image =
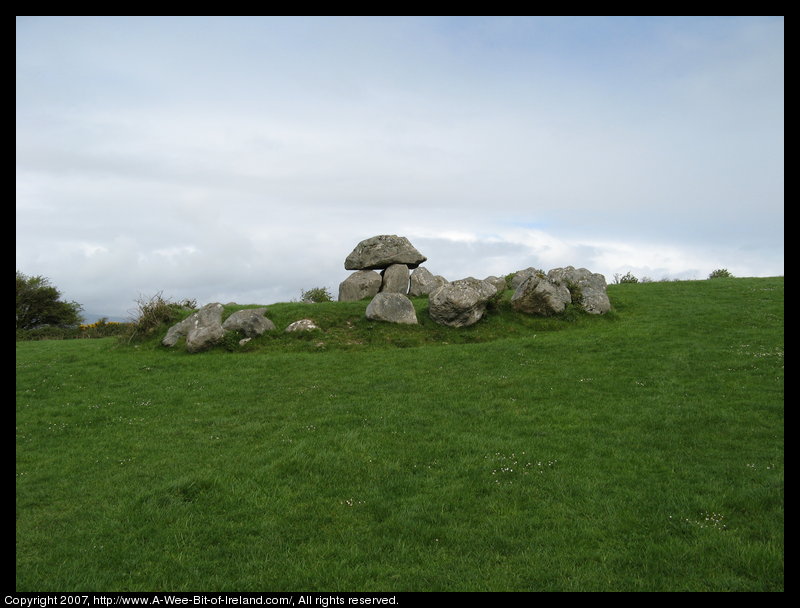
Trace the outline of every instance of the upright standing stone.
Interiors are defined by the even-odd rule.
[[[407,295],[409,286],[409,270],[407,265],[403,264],[392,264],[382,271],[382,279],[381,292],[396,293]]]
[[[353,273],[339,285],[338,301],[357,301],[369,297],[374,297],[380,290],[382,282],[381,275],[373,270],[360,270]]]
[[[434,275],[426,268],[421,266],[414,269],[411,273],[410,280],[409,295],[413,297],[426,296],[447,283],[447,280],[443,277],[438,275]]]

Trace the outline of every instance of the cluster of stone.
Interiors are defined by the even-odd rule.
[[[245,336],[240,340],[241,344],[268,331],[276,330],[275,324],[265,316],[267,308],[244,309],[234,312],[223,323],[222,318],[224,307],[219,303],[209,303],[182,321],[172,326],[162,340],[163,346],[174,347],[184,337],[187,352],[194,353],[205,350],[221,342],[228,331],[239,331]],[[307,331],[319,328],[312,319],[302,319],[292,323],[285,328],[284,332]]]
[[[368,319],[408,324],[418,323],[414,307],[408,297],[411,281],[410,271],[419,267],[427,258],[418,251],[406,237],[394,235],[379,235],[361,241],[345,259],[345,269],[355,271],[339,285],[338,301],[356,301],[371,297],[366,313]]]
[[[365,312],[367,319],[402,324],[417,324],[418,320],[414,306],[409,297],[427,296],[429,316],[438,324],[454,327],[465,327],[478,322],[484,315],[491,301],[509,288],[514,290],[510,305],[517,311],[531,315],[549,316],[562,313],[571,302],[592,314],[603,314],[611,309],[605,278],[584,268],[576,269],[571,266],[553,269],[546,273],[533,267],[515,272],[508,285],[505,278],[491,276],[481,280],[471,277],[451,282],[421,266],[427,259],[404,237],[393,235],[380,235],[361,241],[345,260],[345,269],[355,271],[339,285],[339,301],[355,301],[371,298]],[[242,342],[276,329],[274,323],[265,317],[266,308],[240,309],[222,322],[223,306],[217,302],[203,307],[186,319],[171,327],[162,341],[165,346],[174,346],[184,336],[187,352],[199,352],[222,341],[227,331],[238,331],[244,335]],[[284,328],[286,332],[320,329],[311,319],[301,319]]]
[[[423,255],[404,237],[393,235],[379,235],[360,242],[347,257],[344,264],[346,270],[355,270],[352,274],[339,285],[338,301],[355,301],[373,297],[379,293],[397,293],[405,295],[409,294],[410,270],[418,268],[427,258]]]
[[[505,280],[495,277],[479,280],[471,277],[451,282],[421,266],[427,259],[404,237],[393,235],[379,235],[360,242],[345,260],[345,269],[355,271],[339,285],[339,301],[354,301],[371,298],[365,313],[368,319],[399,323],[412,324],[419,323],[410,297],[429,296],[429,316],[439,324],[458,327],[474,324],[482,317],[490,300],[498,293],[506,289]]]
[[[585,268],[576,269],[570,265],[564,268],[555,268],[546,273],[532,267],[517,272],[511,280],[511,288],[515,290],[511,300],[512,307],[519,312],[543,316],[550,316],[563,312],[568,304],[573,303],[592,314],[603,314],[609,311],[611,306],[607,293],[607,286],[604,275],[597,273],[593,273]]]

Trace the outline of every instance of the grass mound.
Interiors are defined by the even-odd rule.
[[[366,322],[359,303],[273,305],[268,315],[279,326],[306,316],[323,327],[318,338],[264,337],[247,352],[211,351],[196,355],[155,346],[130,346],[113,339],[17,342],[16,457],[16,590],[21,591],[513,591],[782,591],[784,586],[783,278],[610,285],[614,316],[537,321],[517,318],[502,308],[471,329],[453,331],[424,323],[418,328]]]
[[[495,340],[529,336],[537,332],[547,332],[613,322],[617,317],[614,311],[602,316],[587,314],[575,306],[569,306],[565,313],[552,317],[537,317],[516,312],[509,303],[513,292],[508,291],[494,303],[481,321],[469,327],[455,328],[439,325],[429,317],[427,297],[411,298],[419,322],[416,326],[368,320],[365,315],[368,300],[353,302],[301,302],[279,303],[266,306],[266,317],[275,323],[277,328],[239,346],[239,340],[243,335],[232,332],[219,348],[236,352],[311,352],[325,350],[365,350],[390,347],[406,348],[410,347],[490,342]],[[311,319],[321,328],[317,331],[289,333],[283,331],[291,322],[307,318]],[[170,324],[162,324],[157,332],[150,332],[146,339],[136,341],[141,346],[159,349],[161,340]],[[264,308],[264,305],[225,305],[223,320],[238,310],[249,308]]]

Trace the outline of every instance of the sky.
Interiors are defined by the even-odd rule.
[[[43,276],[87,313],[125,319],[135,315],[138,302],[157,295],[177,301],[265,304],[300,299],[302,291],[325,286],[335,298],[339,283],[349,276],[343,261],[360,241],[379,234],[405,235],[426,258],[425,268],[450,280],[506,274],[525,268],[582,267],[605,275],[607,282],[627,273],[650,279],[703,279],[722,267],[736,276],[778,276],[784,272],[784,18],[770,17],[16,17],[16,268],[27,276]]]

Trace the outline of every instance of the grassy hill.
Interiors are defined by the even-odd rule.
[[[17,342],[16,459],[16,590],[21,591],[227,590],[238,591],[782,591],[784,562],[783,278],[761,278],[609,285],[614,312],[600,317],[572,313],[562,318],[536,319],[515,314],[504,301],[479,325],[459,330],[437,326],[420,313],[420,327],[373,323],[362,318],[366,302],[270,305],[267,316],[279,326],[310,315],[323,331],[302,335],[272,334],[239,346],[192,355],[158,346],[157,339],[134,345],[113,339]],[[414,302],[424,314],[425,300]]]

